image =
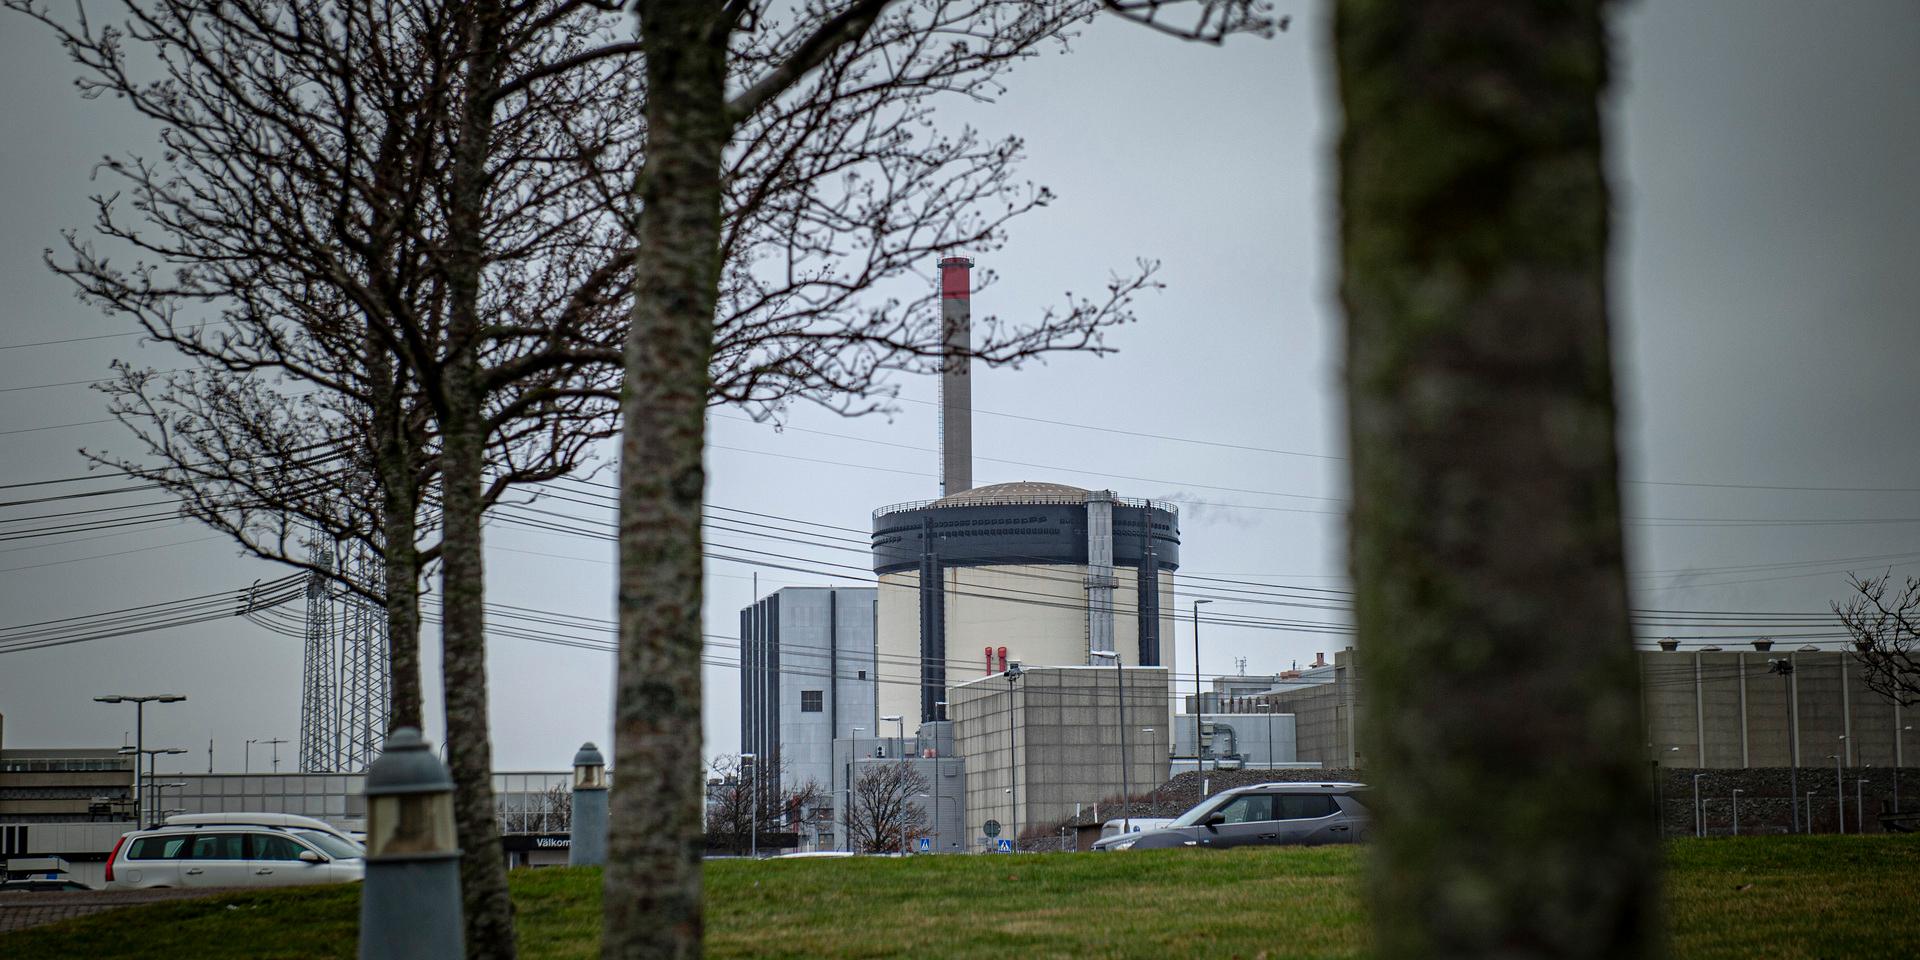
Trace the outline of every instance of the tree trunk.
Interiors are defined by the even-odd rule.
[[[417,523],[417,468],[402,403],[403,392],[396,384],[393,357],[369,336],[368,379],[373,383],[371,413],[374,463],[382,492],[382,547],[385,607],[388,628],[389,716],[387,732],[403,727],[422,728],[422,698],[419,655],[419,553],[416,547]]]
[[[1664,951],[1656,907],[1658,848],[1641,812],[1647,787],[1626,601],[1606,294],[1609,200],[1603,169],[1600,103],[1609,70],[1602,0],[1341,1],[1336,16],[1337,73],[1346,122],[1339,153],[1353,497],[1351,539],[1368,779],[1379,787],[1371,888],[1380,957],[1650,957]]]
[[[461,875],[467,956],[472,960],[512,960],[516,954],[512,903],[508,891],[491,784],[492,771],[486,660],[482,535],[487,429],[478,350],[481,337],[480,294],[484,217],[488,187],[486,161],[491,149],[493,108],[490,101],[502,66],[501,36],[504,14],[497,3],[478,3],[470,8],[458,139],[454,147],[445,261],[449,298],[445,364],[437,388],[443,432],[442,471],[442,592],[443,684],[450,771],[454,781],[457,837],[462,848]]]
[[[725,101],[727,24],[721,6],[706,0],[643,3],[639,15],[646,59],[648,137],[632,326],[627,341],[621,460],[618,603],[620,632],[610,853],[604,879],[604,958],[695,958],[702,953],[701,717],[703,444],[713,323],[720,264],[722,154],[730,133]]]

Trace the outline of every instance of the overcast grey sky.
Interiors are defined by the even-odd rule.
[[[1920,431],[1912,407],[1920,295],[1920,198],[1910,171],[1920,167],[1920,6],[1896,0],[1844,4],[1696,0],[1617,6],[1617,75],[1611,131],[1617,208],[1615,309],[1629,506],[1637,606],[1666,609],[1812,612],[1839,594],[1845,569],[1920,571],[1920,493],[1764,488],[1920,488]],[[1343,468],[1331,145],[1336,132],[1324,6],[1298,8],[1290,34],[1216,49],[1184,45],[1120,23],[1094,24],[1069,53],[1023,66],[1001,103],[946,109],[943,118],[1027,137],[1026,177],[1053,187],[1061,199],[1018,225],[1012,246],[981,261],[1002,277],[975,308],[1016,319],[1143,256],[1162,259],[1168,289],[1140,303],[1141,322],[1111,337],[1117,356],[1066,356],[1018,371],[980,371],[975,388],[976,481],[1053,480],[1182,502],[1184,572],[1326,588],[1344,587]],[[297,736],[301,654],[296,642],[236,621],[0,657],[0,700],[8,746],[116,745],[133,720],[125,708],[92,704],[95,693],[173,691],[192,697],[149,716],[149,740],[196,750],[181,767],[202,770],[209,737],[220,769],[240,769],[242,739]],[[89,164],[104,153],[150,147],[150,136],[115,103],[80,101],[69,84],[75,72],[44,34],[13,16],[1,20],[0,279],[7,292],[0,346],[129,330],[79,303],[40,263],[40,251],[88,220]],[[713,413],[709,500],[715,504],[863,530],[877,505],[936,496],[932,380],[906,379],[896,416],[849,421],[798,410],[784,432]],[[185,521],[77,542],[0,542],[0,627],[207,593],[277,573]],[[177,361],[128,337],[0,352],[0,484],[79,475],[78,446],[128,449],[99,396],[80,385],[18,389],[102,376],[114,357],[166,369]],[[582,739],[607,740],[611,657],[499,637],[491,653],[497,767],[559,769]],[[612,616],[610,544],[497,527],[490,530],[489,587],[497,601],[602,618]],[[1207,626],[1204,670],[1269,672],[1345,642],[1310,633]],[[709,564],[708,632],[733,637],[755,568],[721,561]],[[737,677],[721,666],[707,669],[707,752],[736,749]],[[861,555],[716,534],[714,540],[859,566]],[[760,589],[831,580],[767,568]],[[1261,448],[1264,452],[1100,432],[1091,426]],[[1221,602],[1211,610],[1255,616],[1309,615]]]

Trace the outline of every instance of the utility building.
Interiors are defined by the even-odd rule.
[[[752,753],[763,772],[779,771],[789,789],[813,782],[826,791],[835,781],[833,740],[853,737],[857,730],[872,736],[877,727],[874,627],[875,588],[791,587],[774,592],[741,611],[741,753]]]

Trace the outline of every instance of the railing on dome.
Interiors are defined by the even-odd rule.
[[[970,497],[952,502],[942,502],[945,498],[897,503],[876,509],[873,513],[874,520],[892,513],[929,509],[946,509],[975,506],[1084,505],[1087,501],[1086,496],[1073,496],[1033,494],[1026,495]],[[1112,502],[1117,506],[1136,508],[1164,510],[1177,518],[1179,509],[1169,501],[1114,497]]]

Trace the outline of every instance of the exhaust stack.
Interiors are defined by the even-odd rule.
[[[965,257],[948,257],[940,260],[943,358],[941,377],[940,439],[941,455],[941,496],[951,495],[971,489],[970,274],[974,259]]]

